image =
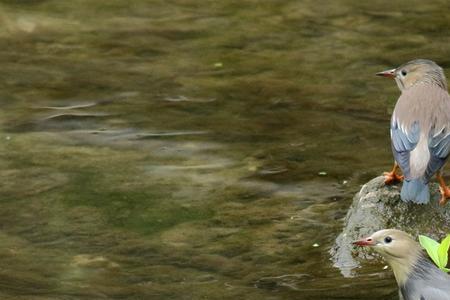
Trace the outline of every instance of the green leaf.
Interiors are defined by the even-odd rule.
[[[437,266],[441,267],[440,264],[438,252],[438,249],[440,245],[438,242],[428,237],[421,235],[419,235],[419,241],[422,246],[427,252],[428,254]]]
[[[441,268],[442,271],[446,272],[450,272],[450,269],[443,267],[445,268]]]
[[[439,266],[441,269],[445,268],[448,262],[448,252],[450,245],[450,235],[446,235],[448,236],[443,240],[442,239],[441,243],[438,248]]]

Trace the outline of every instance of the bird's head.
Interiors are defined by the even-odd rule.
[[[372,247],[375,251],[382,255],[391,266],[399,286],[404,285],[408,278],[414,266],[421,257],[422,255],[422,251],[420,245],[415,241],[406,233],[402,231],[394,229],[385,229],[376,232],[368,237],[354,242],[355,245]]]
[[[377,252],[383,256],[387,261],[407,259],[413,254],[417,254],[418,250],[420,253],[420,247],[417,242],[413,240],[411,236],[404,232],[399,230],[393,229],[384,229],[374,233],[370,236],[354,242],[355,245],[362,246],[367,246],[373,248]]]
[[[417,59],[406,63],[402,65],[397,68],[388,70],[382,72],[376,73],[376,75],[390,78],[394,78],[398,86],[401,91],[408,89],[416,84],[421,82],[434,84],[446,90],[447,90],[447,84],[445,76],[443,70],[434,62],[430,60],[422,59]]]

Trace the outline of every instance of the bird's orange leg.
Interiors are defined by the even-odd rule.
[[[450,189],[446,184],[442,176],[440,171],[438,172],[437,172],[436,176],[439,182],[439,187],[441,195],[441,199],[440,197],[439,204],[442,206],[444,206],[450,198]]]
[[[384,182],[385,182],[386,185],[389,185],[394,184],[394,183],[403,181],[404,177],[405,176],[400,175],[397,175],[396,172],[399,168],[399,166],[395,161],[392,171],[388,172],[384,172],[383,174],[385,178]]]

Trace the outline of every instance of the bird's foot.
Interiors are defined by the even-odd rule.
[[[450,198],[450,188],[446,186],[440,186],[439,189],[440,189],[441,197],[439,201],[439,205],[443,206],[447,203]]]
[[[398,175],[394,172],[390,171],[392,172],[384,172],[383,175],[385,178],[384,183],[387,185],[391,185],[396,183],[399,182],[403,181],[404,177],[405,176],[399,175]]]

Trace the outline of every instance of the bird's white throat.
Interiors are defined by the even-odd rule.
[[[420,252],[413,250],[414,254],[403,258],[393,257],[385,257],[387,261],[391,267],[395,276],[397,282],[400,287],[405,284],[409,276],[412,271],[414,266],[417,262],[420,256]]]

